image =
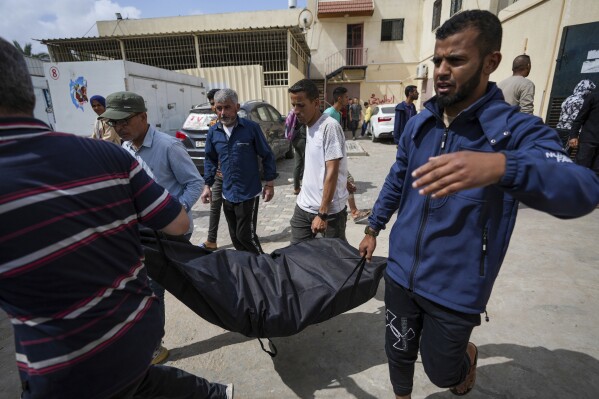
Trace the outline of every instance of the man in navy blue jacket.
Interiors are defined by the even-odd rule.
[[[408,85],[405,90],[406,100],[398,104],[395,109],[395,115],[393,135],[395,144],[398,144],[401,134],[402,134],[409,119],[417,113],[414,101],[420,97],[416,86],[412,85]]]
[[[219,163],[223,176],[222,196],[223,200],[223,209],[233,244],[236,249],[259,254],[263,253],[256,231],[257,218],[260,192],[266,203],[274,197],[274,180],[276,176],[275,158],[258,123],[237,116],[239,108],[237,93],[231,89],[222,89],[214,95],[215,109],[220,120],[208,130],[205,151],[205,187],[201,197],[202,203],[209,203],[211,198],[211,189]],[[262,159],[265,183],[262,188],[258,164],[258,155]]]
[[[386,348],[392,385],[397,398],[410,398],[413,384],[414,364],[420,351],[425,371],[432,382],[459,395],[467,394],[474,387],[478,349],[469,340],[473,328],[480,324],[480,313],[484,312],[496,277],[506,252],[514,225],[519,202],[561,218],[575,218],[591,212],[599,202],[599,179],[589,170],[573,164],[562,149],[557,133],[545,125],[540,118],[518,112],[503,101],[502,92],[488,78],[501,62],[501,25],[496,16],[486,11],[470,10],[455,15],[436,31],[436,41],[433,59],[436,96],[425,104],[425,109],[409,121],[400,139],[396,158],[376,202],[360,247],[360,253],[370,259],[376,246],[376,237],[398,209],[397,221],[391,230],[385,292],[386,314]]]

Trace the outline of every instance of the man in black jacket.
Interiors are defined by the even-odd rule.
[[[595,90],[589,95],[585,99],[580,111],[572,124],[569,143],[571,147],[579,147],[576,160],[578,164],[589,168],[595,172],[599,177],[599,90]]]

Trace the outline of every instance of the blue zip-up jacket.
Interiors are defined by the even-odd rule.
[[[265,138],[259,125],[252,121],[238,117],[237,124],[233,127],[230,138],[228,138],[220,122],[210,127],[207,136],[205,150],[205,171],[204,178],[207,185],[212,186],[217,168],[220,160],[220,169],[223,175],[223,183],[222,192],[227,201],[234,203],[239,203],[253,198],[261,192],[262,188],[259,172],[257,155],[262,158],[265,181],[270,181],[276,179],[276,165],[274,155]]]
[[[414,116],[417,112],[414,104],[409,104],[405,101],[399,103],[395,108],[394,128],[393,135],[395,144],[398,144],[401,136],[409,119]]]
[[[474,104],[459,114],[448,128],[444,126],[441,110],[436,106],[435,97],[425,104],[425,110],[410,119],[400,140],[396,160],[387,177],[369,219],[370,226],[375,230],[383,229],[395,211],[399,209],[397,220],[391,231],[387,272],[391,278],[399,284],[436,303],[461,312],[475,314],[485,310],[494,283],[505,255],[514,226],[519,202],[561,218],[575,218],[591,212],[599,202],[599,179],[592,171],[574,164],[563,151],[557,133],[543,123],[540,118],[518,112],[518,108],[505,103],[501,92],[494,83],[489,83],[486,94]],[[503,152],[506,157],[506,171],[500,182],[486,187],[466,190],[438,199],[421,195],[413,187],[412,171],[426,163],[431,156],[463,150],[485,152]]]

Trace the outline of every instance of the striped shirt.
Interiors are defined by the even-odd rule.
[[[141,223],[155,229],[162,229],[177,217],[182,207],[165,190],[148,177],[137,161],[121,148],[111,143],[54,132],[38,120],[26,118],[0,118],[0,265],[0,306],[9,315],[14,329],[17,364],[25,391],[23,398],[105,398],[122,389],[144,374],[149,365],[152,353],[162,336],[157,300],[149,289],[137,224]]]

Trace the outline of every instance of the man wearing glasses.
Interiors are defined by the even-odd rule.
[[[117,92],[108,96],[106,100],[106,111],[99,117],[107,119],[107,124],[113,127],[124,142],[123,147],[137,159],[142,160],[146,171],[159,184],[181,203],[188,215],[190,227],[185,237],[189,239],[193,231],[193,219],[191,213],[192,206],[197,202],[203,189],[204,181],[189,156],[184,146],[178,139],[157,130],[152,126],[148,124],[145,102],[141,96],[132,92]],[[164,288],[152,280],[150,285],[156,295],[161,301],[161,310],[162,322],[164,326]],[[153,363],[160,363],[168,358],[168,350],[161,345],[156,351]]]

